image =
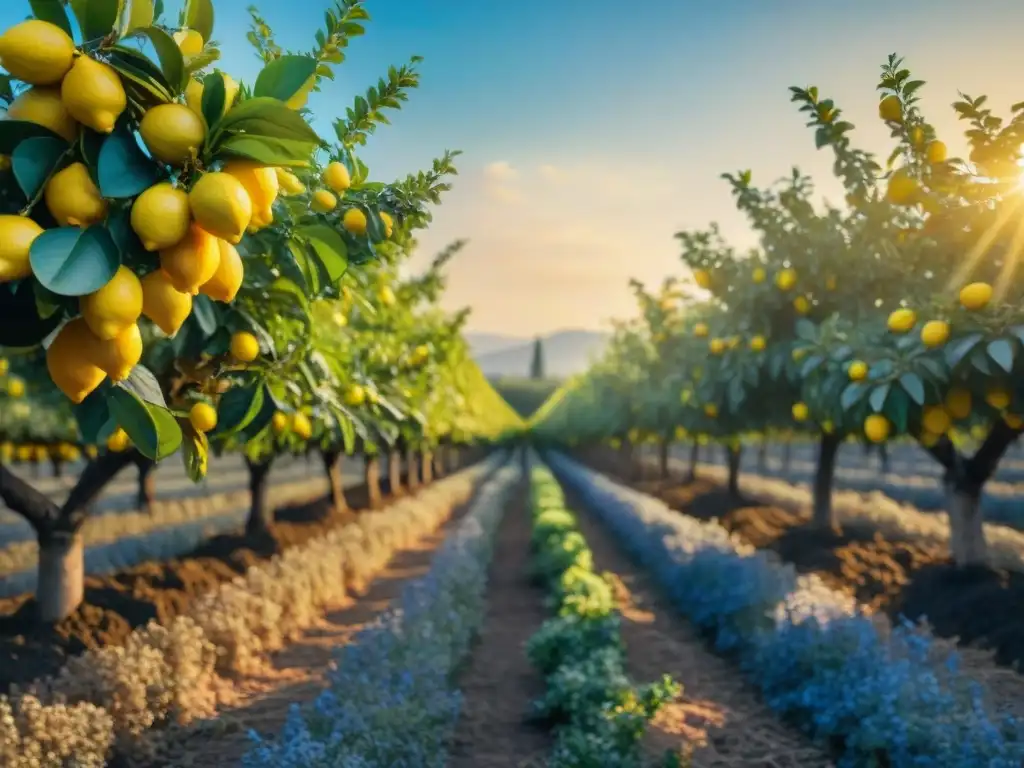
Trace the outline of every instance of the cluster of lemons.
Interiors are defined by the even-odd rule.
[[[23,397],[26,391],[24,381],[15,376],[9,375],[9,364],[8,360],[4,358],[0,358],[0,392],[9,397],[17,399]]]
[[[37,463],[51,459],[67,462],[75,462],[81,459],[84,451],[85,455],[90,458],[95,458],[98,453],[95,446],[86,446],[83,450],[71,443],[63,442],[51,445],[33,444],[16,444],[6,441],[0,444],[0,461],[8,462]]]
[[[929,210],[931,199],[922,195],[921,185],[908,169],[902,168],[893,172],[889,179],[886,194],[887,199],[894,204],[904,206],[922,204]],[[931,165],[940,165],[946,162],[948,155],[947,146],[940,140],[928,140],[923,126],[915,126],[910,129],[909,137],[914,145],[922,149],[925,158]],[[884,97],[878,104],[879,118],[890,124],[902,124],[905,118],[903,104],[897,95],[891,94]]]

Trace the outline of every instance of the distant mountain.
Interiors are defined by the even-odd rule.
[[[546,377],[561,379],[583,372],[588,368],[592,359],[600,355],[609,339],[609,334],[604,332],[581,330],[568,330],[552,333],[542,338]],[[533,352],[533,340],[502,336],[494,334],[467,334],[466,338],[474,352],[474,356],[483,373],[489,377],[526,377],[529,373]]]

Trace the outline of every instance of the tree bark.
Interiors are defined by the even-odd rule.
[[[790,439],[788,439],[783,443],[782,462],[782,475],[787,478],[790,473],[792,452],[792,443]]]
[[[274,518],[274,510],[270,505],[268,496],[269,486],[268,480],[273,459],[269,458],[262,462],[254,462],[246,458],[246,462],[249,472],[249,488],[251,496],[251,504],[250,511],[246,524],[246,534],[250,536],[259,536],[268,534]]]
[[[757,462],[757,468],[758,474],[763,475],[767,472],[767,464],[768,442],[767,438],[763,438],[758,449]]]
[[[434,478],[434,464],[432,452],[427,450],[421,452],[422,484],[430,484]]]
[[[884,443],[879,445],[878,450],[880,466],[880,470],[882,474],[888,474],[890,470],[890,463],[888,450],[886,445]]]
[[[735,499],[740,499],[740,492],[738,482],[741,459],[741,447],[727,446],[727,457],[728,475],[727,488],[729,496]]]
[[[137,508],[142,511],[150,512],[155,498],[155,477],[152,472],[155,466],[154,462],[140,454],[136,459],[136,463],[138,474],[137,503]]]
[[[401,453],[397,450],[393,450],[389,453],[388,470],[390,493],[396,495],[402,492],[402,458]]]
[[[691,445],[688,469],[686,479],[686,483],[692,483],[696,481],[698,462],[699,464],[700,445],[698,441],[694,440]]]
[[[669,437],[663,436],[659,441],[659,452],[658,456],[659,466],[659,479],[665,481],[669,479],[669,450],[671,441]]]
[[[410,492],[414,492],[419,489],[420,485],[419,460],[417,453],[414,448],[407,448],[406,453],[407,479],[407,486]]]
[[[840,528],[839,521],[832,504],[832,493],[836,461],[839,449],[842,443],[841,439],[836,433],[822,434],[819,444],[819,452],[813,485],[812,518],[812,524],[817,527],[838,532]]]
[[[59,478],[63,477],[63,461],[56,457],[51,457],[51,462],[52,474],[54,478]]]
[[[380,463],[378,455],[366,455],[364,458],[364,473],[368,496],[368,500],[370,509],[377,509],[381,507],[382,503],[382,495],[380,487]]]
[[[453,473],[459,470],[460,466],[460,450],[457,446],[453,445],[449,447],[447,459],[447,463],[448,471]]]
[[[349,506],[346,498],[341,465],[342,451],[334,449],[320,449],[321,457],[329,484],[329,491],[331,496],[332,506],[335,513],[343,513],[349,511]]]
[[[437,447],[433,455],[434,466],[433,471],[434,477],[441,478],[447,474],[447,467],[445,461],[445,446],[442,445]]]
[[[987,562],[987,544],[984,534],[981,506],[981,488],[974,488],[967,484],[960,484],[951,479],[945,483],[946,500],[950,529],[950,549],[953,560],[960,567],[983,565]]]
[[[81,532],[56,532],[45,544],[40,544],[37,569],[37,600],[40,620],[46,623],[57,622],[72,614],[82,603],[84,596],[84,548]]]

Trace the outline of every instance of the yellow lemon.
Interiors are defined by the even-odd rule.
[[[384,226],[384,230],[385,238],[390,238],[393,233],[393,220],[387,212],[381,211],[379,215]],[[663,309],[669,310],[674,306],[674,302],[668,301],[667,303],[663,303]]]
[[[141,283],[143,298],[143,314],[159,327],[164,333],[170,336],[175,334],[191,313],[193,300],[191,295],[177,290],[173,285],[169,276],[163,271],[158,269],[142,278]]]
[[[712,419],[716,418],[718,414],[718,410],[716,404],[706,404],[703,409],[704,413],[707,417]]]
[[[937,140],[930,143],[927,148],[926,153],[927,160],[933,164],[939,164],[946,161],[948,152],[946,145],[941,141]]]
[[[108,283],[98,290],[80,299],[80,307],[82,315],[93,334],[101,340],[109,340],[113,339],[135,324],[142,312],[143,304],[143,295],[141,283],[135,274],[122,264]]]
[[[699,338],[706,337],[709,332],[708,326],[704,323],[695,323],[693,330],[694,335]]]
[[[192,224],[186,237],[174,245],[160,251],[160,267],[168,276],[173,286],[179,291],[195,295],[199,292],[200,287],[210,280],[216,272],[219,265],[220,251],[216,238],[197,224]]]
[[[101,384],[106,376],[105,372],[93,362],[98,341],[89,329],[83,318],[77,317],[65,324],[58,332],[46,352],[47,369],[54,384],[75,404],[79,404]]]
[[[753,270],[752,275],[752,279],[755,284],[759,284],[764,282],[766,278],[766,270],[760,267],[758,267]]]
[[[253,204],[243,184],[232,175],[221,172],[209,172],[202,175],[193,187],[189,195],[190,208],[194,219],[203,229],[215,236],[226,240],[236,246],[249,226],[253,213]]]
[[[970,392],[961,388],[953,388],[947,394],[944,400],[945,408],[954,419],[961,420],[968,418],[972,412],[973,406],[971,394]]]
[[[890,432],[890,424],[886,417],[880,414],[871,414],[866,419],[864,423],[864,432],[866,437],[875,444],[884,442],[888,439]]]
[[[709,346],[710,352],[715,355],[721,355],[725,350],[726,346],[726,342],[720,338],[710,339]]]
[[[797,274],[795,270],[791,268],[786,268],[777,273],[775,280],[775,284],[777,288],[783,291],[789,291],[796,285],[797,279]]]
[[[9,282],[27,277],[32,274],[29,258],[31,245],[44,230],[34,220],[16,215],[0,215],[0,283]]]
[[[930,433],[939,436],[946,434],[950,429],[952,425],[952,421],[950,415],[942,405],[934,405],[924,408],[922,415],[922,426]]]
[[[133,323],[119,335],[110,340],[98,340],[90,356],[95,365],[105,372],[114,381],[121,381],[127,378],[134,367],[141,359],[143,348],[143,343],[140,330],[137,324]]]
[[[797,402],[792,407],[791,411],[794,420],[798,422],[802,422],[807,420],[809,413],[809,408],[804,402]]]
[[[363,404],[366,399],[366,394],[365,390],[361,385],[353,384],[348,389],[346,392],[345,399],[346,403],[351,406],[358,406]]]
[[[1021,430],[1024,426],[1024,419],[1018,415],[1010,413],[1004,413],[1002,417],[1007,426],[1015,430]]]
[[[321,213],[326,213],[331,211],[337,206],[337,199],[335,195],[327,190],[321,189],[314,192],[311,202],[311,207],[314,212]]]
[[[147,251],[158,251],[176,245],[188,235],[191,219],[188,193],[164,181],[144,190],[136,199],[132,206],[130,219],[132,227]]]
[[[32,19],[17,24],[0,35],[0,64],[16,79],[35,85],[52,85],[60,82],[70,70],[74,61],[75,45],[70,36],[59,27],[46,21]]]
[[[834,431],[834,423],[830,420],[826,420],[821,423],[821,428],[823,433],[828,434],[832,434]]]
[[[764,351],[766,344],[766,339],[762,336],[759,335],[752,338],[749,345],[751,350],[756,351]]]
[[[280,191],[282,195],[297,195],[305,192],[306,188],[297,176],[285,169],[279,167],[274,169],[277,177]]]
[[[792,349],[791,357],[794,362],[798,361],[805,357],[807,350],[803,348]]]
[[[191,408],[189,414],[189,419],[194,429],[198,432],[204,433],[212,431],[217,426],[217,413],[214,407],[207,403],[203,402],[197,402]]]
[[[47,207],[57,222],[63,226],[76,226],[84,228],[103,220],[106,216],[109,208],[106,200],[102,197],[85,164],[81,162],[75,162],[57,173],[47,182],[44,192],[44,196]]]
[[[825,283],[826,290],[831,291],[836,290],[837,284],[837,278],[834,276],[828,276]]]
[[[850,363],[848,371],[848,376],[851,381],[861,381],[866,378],[868,371],[868,367],[866,363],[862,361],[856,360]]]
[[[243,331],[233,334],[230,344],[230,351],[233,357],[241,362],[252,362],[260,355],[260,346],[258,341],[252,333]]]
[[[289,426],[289,419],[285,413],[278,411],[273,414],[271,424],[273,431],[279,435],[285,432]]]
[[[237,179],[246,190],[252,205],[252,216],[248,231],[255,232],[271,224],[273,220],[273,205],[279,193],[279,181],[274,168],[245,160],[232,160],[224,166],[223,171]]]
[[[173,38],[183,56],[189,57],[198,55],[203,51],[205,43],[203,36],[196,30],[187,28],[183,28],[173,33]]]
[[[49,129],[69,142],[75,141],[80,126],[68,111],[57,88],[32,87],[18,95],[9,106],[6,113],[6,119],[31,122]]]
[[[146,146],[157,160],[175,166],[181,166],[187,161],[196,156],[206,137],[206,128],[203,120],[185,105],[173,103],[159,105],[148,110],[143,117],[139,127],[139,131]]]
[[[916,126],[911,129],[910,136],[911,142],[916,146],[920,146],[924,143],[925,137],[925,130],[920,126]]]
[[[185,92],[186,106],[195,114],[205,121],[202,111],[202,98],[204,90],[204,84],[197,80],[191,79],[186,86]],[[220,117],[227,113],[233,105],[239,90],[239,85],[232,77],[220,72],[225,89],[225,102]]]
[[[949,339],[950,333],[950,329],[949,324],[943,321],[934,320],[925,323],[921,330],[921,341],[927,347],[932,348],[942,346]]]
[[[794,308],[798,314],[805,315],[810,311],[811,307],[809,300],[803,296],[798,296],[793,301]]]
[[[328,187],[335,192],[342,193],[348,189],[351,185],[351,180],[349,172],[346,166],[342,162],[335,161],[330,163],[324,171],[322,179],[324,183]]]
[[[10,378],[7,384],[7,392],[10,397],[17,399],[22,397],[25,392],[25,386],[23,380],[16,378]]]
[[[244,277],[244,267],[241,257],[236,248],[225,240],[218,239],[220,256],[217,269],[212,277],[200,287],[200,293],[218,301],[229,303],[234,300],[242,284]]]
[[[396,297],[392,289],[388,286],[382,286],[378,292],[378,298],[382,305],[389,307],[394,305],[396,301]]]
[[[693,270],[693,277],[696,284],[701,288],[707,290],[711,288],[712,280],[710,273],[706,270],[701,269]]]
[[[887,322],[888,330],[894,333],[907,333],[917,322],[916,314],[913,310],[906,308],[902,308],[894,311],[889,315]]]
[[[113,68],[86,55],[77,56],[71,69],[62,81],[61,90],[62,99],[69,113],[79,122],[100,133],[111,133],[118,119],[127,107],[127,98],[119,76]]]
[[[130,440],[128,435],[122,428],[118,427],[108,438],[106,444],[107,450],[116,453],[120,453],[126,450],[130,444]]]
[[[7,374],[9,370],[9,362],[4,358],[0,358],[0,376],[3,376]]]
[[[993,293],[993,289],[991,285],[983,282],[976,282],[968,285],[961,289],[959,296],[961,305],[966,309],[972,311],[982,310],[991,300]]]
[[[998,386],[992,386],[987,390],[985,398],[986,402],[992,407],[998,410],[1002,410],[1008,407],[1012,399],[1011,393],[1002,387]]]
[[[365,213],[361,210],[357,208],[350,208],[344,212],[342,219],[342,224],[345,230],[354,235],[360,236],[366,234],[367,228],[367,218]]]
[[[913,178],[904,170],[898,170],[891,175],[888,182],[886,195],[888,200],[894,204],[899,205],[912,205],[916,200],[919,187],[917,180]]]
[[[312,426],[307,416],[301,412],[297,412],[293,414],[291,422],[291,430],[301,439],[308,440],[312,435]]]
[[[894,95],[888,95],[879,102],[879,114],[882,119],[888,122],[898,122],[902,120],[903,109],[902,104],[898,96]]]

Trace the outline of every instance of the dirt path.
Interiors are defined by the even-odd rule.
[[[470,661],[459,680],[464,699],[447,768],[539,768],[545,765],[552,744],[547,730],[525,724],[524,719],[531,701],[544,693],[544,682],[528,663],[525,653],[525,643],[547,617],[540,592],[528,581],[530,522],[525,483],[513,497],[499,528],[490,573],[487,599],[488,613]]]
[[[619,597],[623,620],[622,631],[627,650],[628,671],[636,682],[652,682],[667,673],[683,685],[683,699],[663,709],[652,725],[644,745],[653,762],[660,759],[667,750],[678,750],[686,744],[692,745],[692,768],[821,768],[834,765],[827,756],[796,731],[780,722],[763,704],[735,667],[712,653],[690,625],[681,618],[650,577],[618,548],[610,534],[570,497],[582,531],[594,554],[596,568],[614,572],[622,582]]]
[[[155,764],[177,768],[227,768],[238,765],[251,744],[247,734],[251,728],[265,735],[274,735],[281,729],[291,704],[312,701],[327,685],[326,674],[334,665],[333,655],[336,648],[343,645],[387,608],[409,582],[426,574],[435,551],[458,524],[469,505],[465,504],[436,532],[423,538],[414,547],[397,553],[387,567],[370,585],[364,595],[352,599],[327,614],[320,624],[307,630],[301,638],[273,656],[263,674],[242,679],[234,685],[238,700],[230,709],[222,710],[216,719],[197,724],[167,746],[168,761]]]

